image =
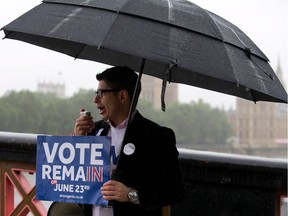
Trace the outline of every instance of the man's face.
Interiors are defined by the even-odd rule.
[[[121,113],[121,102],[120,91],[109,92],[105,92],[105,90],[113,90],[105,81],[101,80],[98,85],[98,89],[96,90],[104,90],[103,94],[102,95],[98,95],[96,94],[94,98],[94,103],[96,103],[99,110],[99,113],[104,121],[109,119],[112,123],[118,124],[117,123],[122,114]]]

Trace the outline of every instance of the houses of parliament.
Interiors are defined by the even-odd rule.
[[[253,102],[239,98],[236,98],[236,109],[228,114],[228,117],[234,130],[235,139],[233,141],[233,146],[241,150],[245,153],[249,153],[254,155],[287,158],[288,135],[287,126],[287,111],[288,107],[287,104],[266,102],[257,102],[255,105]],[[275,71],[277,76],[286,90],[287,90],[283,77],[283,72],[280,66],[280,61]]]

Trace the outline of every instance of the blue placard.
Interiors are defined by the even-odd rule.
[[[68,202],[84,204],[93,204],[99,206],[107,206],[108,202],[102,198],[100,187],[109,180],[110,172],[110,152],[111,138],[104,136],[37,136],[36,179],[36,199],[61,202]]]

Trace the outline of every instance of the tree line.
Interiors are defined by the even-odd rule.
[[[96,106],[93,102],[94,90],[80,90],[70,98],[59,98],[52,94],[45,94],[36,92],[24,91],[17,92],[13,91],[0,98],[0,108],[1,118],[0,131],[58,135],[67,135],[71,133],[74,127],[75,119],[79,117],[79,113],[81,108],[91,111],[95,121],[100,119]],[[232,136],[232,128],[226,116],[224,111],[220,110],[200,101],[192,104],[175,104],[167,107],[166,112],[153,109],[150,103],[140,98],[137,108],[144,116],[162,125],[172,128],[176,134],[177,144],[225,144],[228,137]]]

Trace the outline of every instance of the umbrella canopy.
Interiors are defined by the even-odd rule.
[[[112,65],[126,65],[139,72],[141,68],[141,62],[145,59],[144,73],[164,80],[164,87],[167,80],[172,82],[186,84],[236,96],[254,101],[267,101],[287,103],[287,94],[268,62],[268,58],[263,53],[240,29],[224,19],[190,2],[183,0],[92,0],[44,0],[41,4],[26,13],[3,28],[6,38],[16,39],[63,53],[77,58],[90,60]]]

